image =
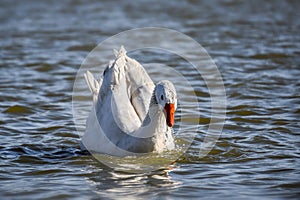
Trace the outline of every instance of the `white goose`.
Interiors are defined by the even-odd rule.
[[[115,51],[116,60],[110,62],[99,81],[95,80],[92,74],[88,71],[84,76],[93,95],[93,100],[94,104],[86,123],[86,131],[82,138],[82,145],[92,153],[100,153],[118,156],[135,155],[140,153],[159,152],[174,149],[174,140],[173,136],[174,114],[177,107],[177,97],[174,85],[169,81],[165,80],[159,82],[155,85],[141,64],[126,55],[126,50],[122,46],[120,51]]]

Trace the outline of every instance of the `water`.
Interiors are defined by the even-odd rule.
[[[103,198],[116,199],[120,198],[141,199],[183,199],[188,198],[221,199],[297,199],[300,194],[300,150],[299,132],[300,96],[300,61],[299,10],[300,6],[298,1],[201,1],[141,2],[83,1],[7,1],[0,2],[0,33],[1,37],[0,72],[0,141],[0,193],[1,199],[90,199]],[[227,96],[227,117],[222,134],[215,147],[205,158],[199,158],[198,151],[210,121],[210,97],[204,83],[195,81],[200,108],[200,118],[201,128],[189,150],[167,169],[138,174],[113,170],[97,162],[92,157],[81,152],[79,146],[79,138],[73,122],[71,107],[73,85],[77,70],[86,56],[98,43],[111,36],[125,30],[145,26],[154,26],[171,28],[184,33],[196,40],[205,47],[218,66],[225,84]],[[175,67],[182,62],[178,57],[170,60],[156,54],[137,54],[136,58],[144,62],[157,62]]]

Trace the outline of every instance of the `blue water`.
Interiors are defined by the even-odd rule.
[[[299,134],[300,130],[300,70],[299,1],[240,1],[236,0],[220,1],[116,1],[11,1],[7,0],[0,2],[0,131],[0,195],[1,199],[143,199],[285,199],[298,199],[300,194],[300,150]],[[205,158],[200,158],[198,153],[210,121],[210,95],[203,81],[195,78],[190,74],[189,78],[197,85],[196,92],[200,107],[200,118],[183,120],[184,127],[189,127],[189,120],[198,120],[201,125],[190,148],[167,168],[145,173],[133,173],[112,169],[100,163],[91,156],[80,150],[79,143],[80,139],[73,120],[72,109],[72,95],[74,82],[77,71],[87,55],[98,43],[122,31],[149,26],[170,28],[181,32],[193,38],[205,48],[216,63],[224,81],[227,97],[227,115],[222,134],[212,151]],[[132,54],[142,63],[159,63],[173,67],[188,75],[189,71],[180,57],[139,51]],[[159,71],[151,72],[164,79],[165,74]],[[181,92],[184,98],[189,99],[189,93]]]

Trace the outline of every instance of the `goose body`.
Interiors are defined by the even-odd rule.
[[[93,75],[87,70],[85,78],[90,89],[93,95],[93,106],[86,123],[86,130],[82,138],[82,145],[86,149],[93,153],[100,153],[118,156],[134,155],[139,153],[160,152],[173,149],[175,148],[173,135],[174,115],[177,105],[177,98],[175,88],[171,82],[165,80],[159,82],[155,85],[141,64],[126,55],[126,51],[122,46],[120,51],[115,51],[115,60],[110,62],[99,80],[94,79]]]

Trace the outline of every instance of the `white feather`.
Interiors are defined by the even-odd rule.
[[[84,76],[93,95],[95,103],[87,120],[85,133],[82,138],[82,143],[86,149],[92,152],[103,153],[117,156],[132,155],[136,153],[144,153],[154,151],[160,152],[166,149],[174,149],[174,141],[172,129],[166,125],[166,119],[161,107],[154,103],[150,104],[153,98],[155,86],[153,82],[141,64],[126,55],[126,49],[122,46],[120,51],[114,51],[116,59],[108,65],[100,82],[96,81],[93,75],[88,70]],[[165,89],[167,88],[162,87],[163,91],[157,89],[155,93],[162,94],[166,94]],[[177,95],[172,87],[167,89],[172,91],[176,95],[171,95],[170,98]],[[170,99],[174,102],[176,100]]]
[[[84,75],[85,79],[90,90],[93,96],[93,102],[96,103],[98,99],[98,95],[100,88],[101,82],[102,84],[102,80],[101,78],[98,82],[94,77],[93,74],[89,71],[87,71]]]

